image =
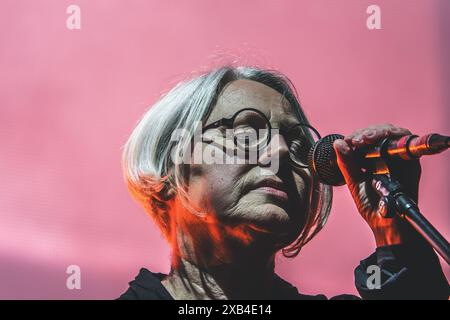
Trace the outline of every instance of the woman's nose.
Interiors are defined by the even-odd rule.
[[[288,160],[289,154],[289,148],[284,138],[281,134],[277,133],[272,135],[269,145],[260,152],[258,159],[258,164],[262,166],[269,166],[271,161],[274,161],[274,157],[278,157],[277,158],[278,163],[282,164]]]

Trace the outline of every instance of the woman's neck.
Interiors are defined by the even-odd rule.
[[[174,257],[170,274],[161,282],[175,299],[269,299],[275,275],[274,270],[274,255],[266,256],[252,254],[252,255],[237,257],[237,260],[212,266],[200,267],[197,263],[178,257]]]

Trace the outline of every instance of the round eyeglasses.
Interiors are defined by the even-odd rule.
[[[221,128],[232,129],[232,138],[235,146],[247,153],[251,151],[260,151],[266,148],[270,143],[272,136],[272,129],[278,130],[283,136],[288,146],[291,163],[295,166],[306,168],[308,167],[307,159],[309,151],[316,141],[318,141],[321,137],[318,131],[313,127],[308,124],[298,123],[287,129],[275,128],[272,127],[268,118],[259,110],[252,108],[244,108],[235,113],[231,118],[223,118],[208,125],[202,129],[203,134],[210,129]]]

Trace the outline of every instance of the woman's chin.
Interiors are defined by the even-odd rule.
[[[248,227],[253,231],[262,235],[266,234],[272,238],[289,239],[295,238],[301,229],[301,221],[294,221],[290,215],[283,209],[275,205],[265,204],[266,205],[256,207],[254,212],[248,222]]]
[[[272,251],[277,251],[289,245],[296,239],[299,234],[300,233],[296,232],[291,228],[285,227],[287,228],[272,228],[270,229],[265,227],[253,225],[249,225],[249,229],[252,236],[251,237],[253,245],[260,246],[265,246]]]

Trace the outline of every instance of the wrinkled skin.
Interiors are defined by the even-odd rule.
[[[261,179],[260,170],[269,170],[262,160],[269,155],[262,153],[257,164],[235,164],[231,165],[203,164],[190,165],[188,172],[188,197],[195,205],[207,214],[205,218],[198,218],[179,209],[174,214],[172,225],[175,230],[172,243],[173,256],[171,273],[161,282],[175,299],[262,299],[271,297],[271,289],[274,277],[274,258],[277,251],[294,240],[302,230],[310,205],[309,201],[312,188],[312,178],[308,169],[293,169],[288,160],[289,156],[286,142],[280,134],[277,150],[280,164],[279,172],[274,172],[271,177],[281,181],[287,192],[287,199],[281,199],[261,190],[255,190],[255,183]],[[336,141],[334,145],[338,155],[338,162],[359,212],[373,231],[377,245],[397,244],[414,238],[413,232],[396,219],[384,220],[375,214],[377,200],[376,195],[367,188],[366,182],[360,182],[360,171],[353,157],[354,151],[363,146],[375,143],[384,137],[393,137],[408,134],[408,130],[390,125],[378,125],[353,132],[344,139]],[[299,122],[287,100],[276,91],[260,83],[247,80],[237,80],[226,86],[220,95],[216,105],[206,121],[206,125],[224,117],[229,117],[242,108],[251,107],[262,111],[269,119],[274,128],[288,127]],[[401,180],[415,198],[417,193],[420,170],[418,163],[412,162],[399,169]]]

